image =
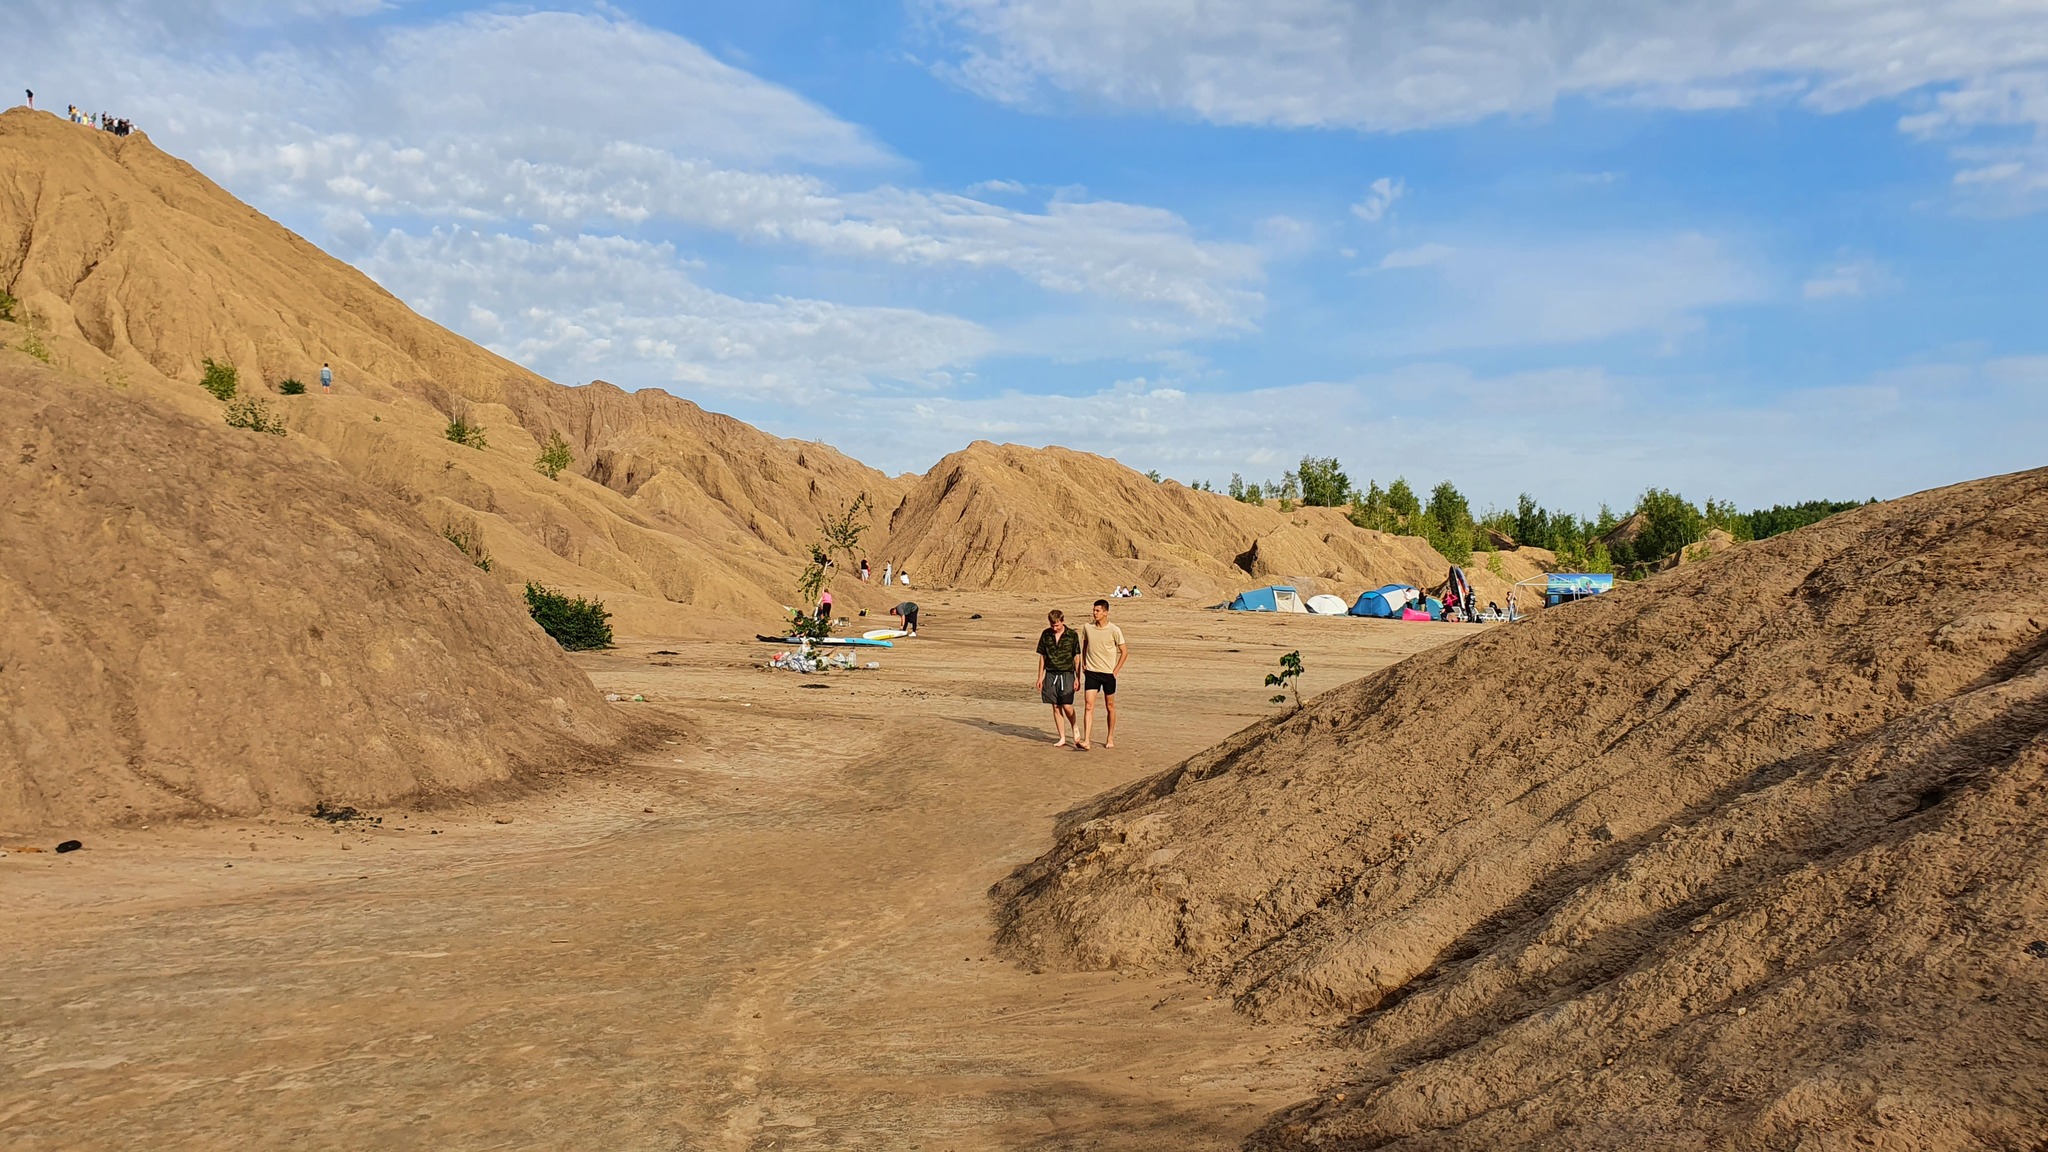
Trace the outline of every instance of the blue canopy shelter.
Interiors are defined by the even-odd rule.
[[[1419,590],[1413,586],[1402,584],[1391,584],[1362,593],[1350,610],[1350,615],[1380,618],[1398,618],[1402,608],[1416,600]]]
[[[1269,586],[1242,592],[1226,606],[1231,611],[1249,611],[1303,613],[1308,612],[1295,588],[1288,586]]]
[[[1546,606],[1554,607],[1560,604],[1598,595],[1613,590],[1615,576],[1610,574],[1562,573],[1550,573],[1542,577],[1517,583],[1524,584],[1543,584]]]

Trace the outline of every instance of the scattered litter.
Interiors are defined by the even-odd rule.
[[[55,851],[59,853],[66,853],[80,850],[83,846],[81,841],[76,839],[72,839],[61,842],[56,846]]]
[[[319,801],[311,814],[313,818],[327,821],[333,823],[366,820],[381,824],[382,817],[370,817],[352,806],[331,806],[325,801]]]
[[[45,850],[38,846],[13,846],[3,849],[7,852],[18,853],[40,853]]]
[[[768,668],[806,673],[823,672],[833,670],[876,669],[880,667],[879,662],[870,661],[863,666],[850,651],[839,651],[828,654],[819,651],[797,650],[777,653],[767,664]]]
[[[621,702],[624,698],[616,693],[607,693],[604,698],[608,702]]]
[[[634,702],[646,702],[644,695],[636,694],[630,698]]]

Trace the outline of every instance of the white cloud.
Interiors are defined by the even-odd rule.
[[[1442,294],[1433,321],[1404,328],[1394,345],[1410,353],[1472,347],[1575,343],[1637,332],[1652,332],[1670,339],[1699,327],[1705,310],[1764,299],[1768,291],[1764,279],[1725,242],[1691,232],[1665,236],[1588,237],[1538,246],[1502,244],[1427,245],[1391,252],[1381,260],[1375,279],[1391,278],[1387,292],[1407,301],[1427,290]]]
[[[1352,205],[1350,211],[1358,218],[1369,223],[1379,222],[1396,201],[1405,194],[1405,182],[1393,178],[1381,177],[1372,182],[1364,199]]]
[[[1842,260],[1821,271],[1802,284],[1802,296],[1808,300],[1861,297],[1895,289],[1898,282],[1886,267],[1868,258]]]
[[[1184,111],[1216,123],[1397,131],[1466,123],[1496,115],[1545,115],[1562,99],[1576,95],[1697,111],[1792,99],[1825,114],[1932,87],[1950,86],[1931,115],[1941,124],[2048,123],[2039,96],[2048,79],[2048,7],[2031,0],[1782,0],[1709,0],[1683,4],[1598,0],[1558,0],[1538,6],[1493,0],[1216,0],[1193,6],[1174,0],[923,0],[953,44],[940,73],[992,99],[1030,107],[1062,97],[1137,109]],[[2037,153],[2024,164],[2027,174],[2048,170]]]
[[[851,191],[821,173],[903,167],[865,132],[788,91],[720,61],[686,39],[603,13],[484,12],[411,27],[293,27],[271,38],[234,23],[239,6],[185,2],[195,10],[180,21],[138,8],[134,28],[91,11],[45,22],[39,53],[48,71],[143,122],[161,143],[189,155],[224,184],[274,211],[295,208],[345,226],[336,239],[364,241],[359,221],[441,221],[508,230],[530,220],[599,233],[683,226],[860,265],[922,267],[965,278],[1004,273],[1041,292],[1085,298],[1182,338],[1251,329],[1263,308],[1261,254],[1254,246],[1205,240],[1175,213],[1140,205],[1058,196],[1032,210],[882,183]],[[124,60],[117,73],[103,69],[109,55]],[[174,52],[148,38],[173,37]]]
[[[999,179],[989,179],[969,186],[967,190],[970,194],[981,195],[1001,194],[1012,195],[1021,195],[1027,191],[1024,185],[1014,181]]]
[[[1378,265],[1379,269],[1388,270],[1427,267],[1444,263],[1457,254],[1457,250],[1439,243],[1427,243],[1422,245],[1390,252],[1382,258]]]
[[[873,392],[876,378],[924,387],[948,368],[968,363],[992,349],[994,338],[978,325],[958,318],[898,308],[848,306],[814,299],[744,300],[703,288],[689,277],[671,246],[618,237],[576,236],[518,237],[445,227],[420,236],[389,232],[361,263],[365,270],[432,318],[466,329],[500,353],[563,381],[630,371],[635,379],[793,402],[816,401],[833,394]]]

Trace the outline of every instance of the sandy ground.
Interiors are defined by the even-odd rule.
[[[599,688],[650,700],[620,705],[673,725],[660,754],[554,779],[520,798],[380,813],[382,825],[330,825],[300,816],[114,831],[67,855],[12,850],[1,856],[0,1143],[14,1150],[103,1147],[1192,1148],[1232,1146],[1272,1111],[1312,1090],[1326,1061],[1307,1030],[1250,1024],[1185,980],[1029,973],[990,958],[987,887],[1048,844],[1057,813],[1107,788],[1168,765],[1271,710],[1261,676],[1286,649],[1302,650],[1314,691],[1468,632],[1467,627],[1215,613],[1167,603],[1118,604],[1132,644],[1115,751],[1055,751],[1029,676],[1041,607],[1014,597],[927,596],[924,637],[876,655],[881,670],[810,677],[754,669],[768,646],[647,640],[584,660]]]

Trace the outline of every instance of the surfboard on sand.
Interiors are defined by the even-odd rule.
[[[864,633],[862,638],[870,640],[891,640],[908,636],[906,631],[898,629],[875,629]]]
[[[828,637],[809,641],[815,646],[847,646],[894,647],[889,641],[864,638]],[[793,636],[777,636],[757,635],[757,641],[765,643],[800,645],[805,638]]]

